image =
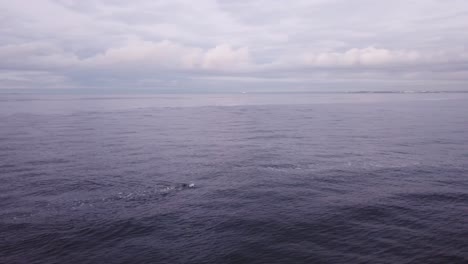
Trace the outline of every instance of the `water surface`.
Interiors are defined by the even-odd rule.
[[[258,94],[93,96],[79,95],[0,95],[0,263],[468,263],[468,94],[446,93],[412,94]]]

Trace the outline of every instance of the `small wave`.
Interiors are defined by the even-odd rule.
[[[287,170],[298,169],[302,169],[298,166],[293,164],[283,163],[285,164],[268,164],[260,165],[260,167],[265,169],[280,170]]]
[[[161,199],[171,194],[188,189],[196,188],[196,185],[193,183],[180,183],[152,189],[119,192],[115,194],[105,197],[99,199],[87,200],[75,200],[71,208],[75,210],[80,209],[87,207],[93,207],[98,204],[101,203],[121,201],[128,202],[147,202]]]
[[[450,192],[434,192],[432,193],[419,193],[401,194],[399,197],[412,202],[437,203],[463,203],[468,201],[468,193]]]

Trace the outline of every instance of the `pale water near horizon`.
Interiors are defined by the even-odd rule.
[[[468,93],[366,94],[344,94],[257,94],[92,96],[80,95],[0,95],[0,263],[468,263]]]

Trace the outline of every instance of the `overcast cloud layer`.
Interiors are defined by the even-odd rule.
[[[138,89],[200,91],[206,89],[240,91],[259,90],[286,91],[336,89],[385,90],[468,90],[468,0],[291,0],[285,1],[263,0],[199,0],[195,1],[171,0],[162,1],[152,0],[0,0],[0,88],[37,88]]]

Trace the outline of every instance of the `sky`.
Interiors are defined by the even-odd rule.
[[[341,90],[468,90],[468,1],[464,0],[255,0],[133,0],[0,0],[0,89],[69,89],[179,91],[318,91]]]

